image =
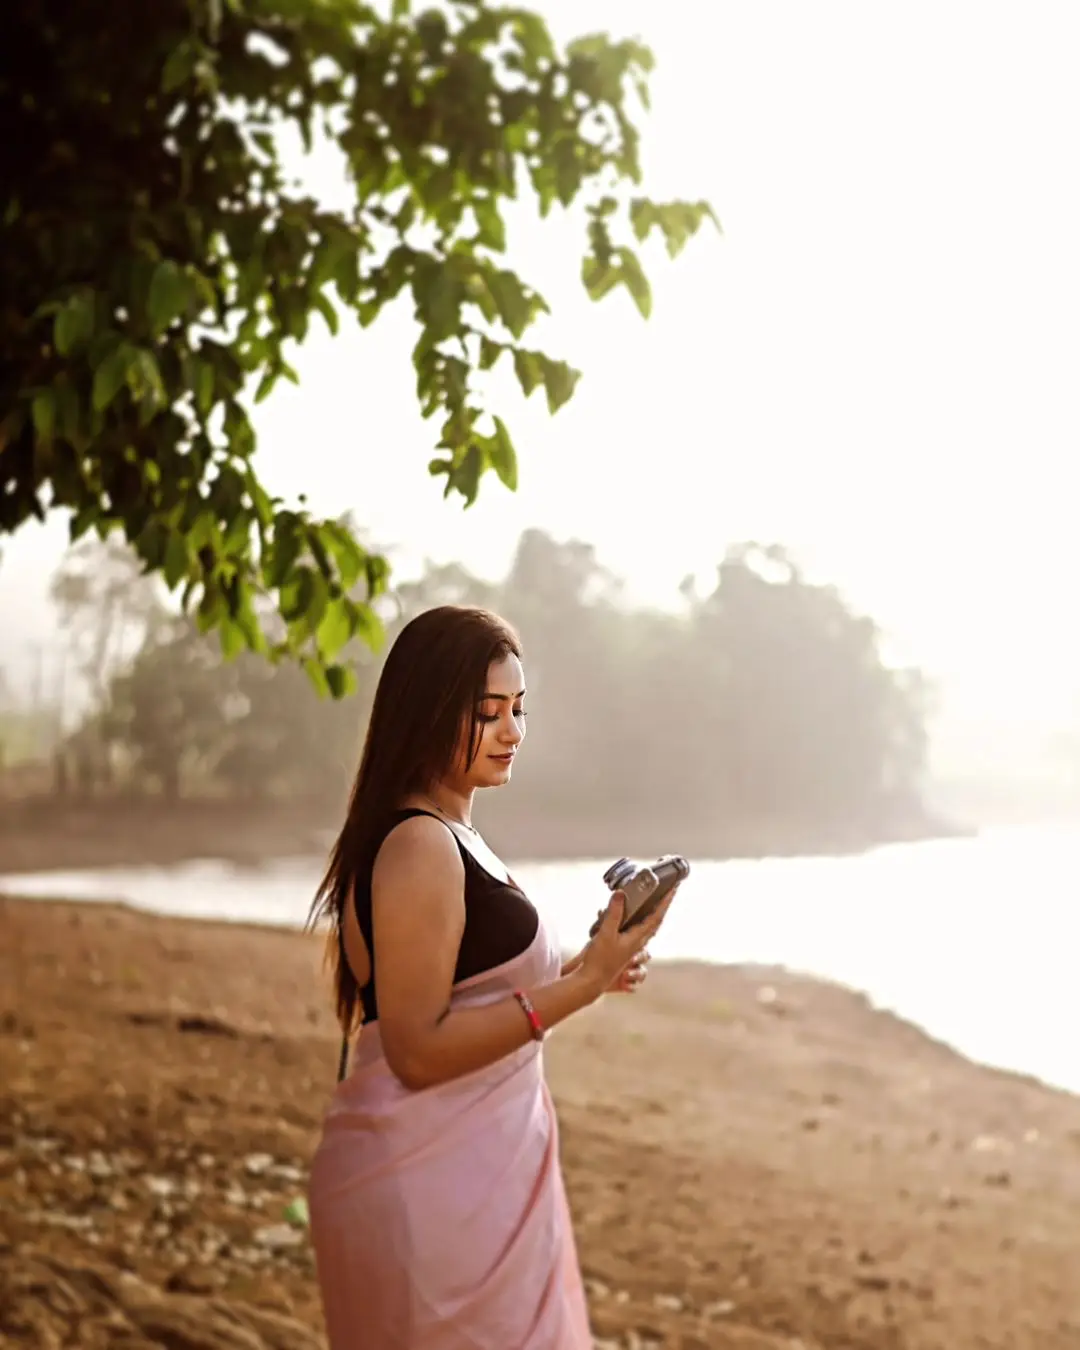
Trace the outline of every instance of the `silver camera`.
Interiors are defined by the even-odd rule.
[[[622,931],[649,918],[672,889],[686,879],[690,872],[689,862],[681,855],[664,855],[648,866],[639,866],[627,858],[621,858],[611,865],[604,874],[603,881],[611,892],[622,891],[625,897],[625,918],[621,927]],[[589,931],[592,937],[598,929],[603,917],[602,913]]]

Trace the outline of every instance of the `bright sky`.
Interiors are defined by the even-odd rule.
[[[520,444],[521,488],[515,497],[490,479],[472,511],[445,502],[425,470],[434,430],[416,414],[406,316],[331,340],[317,332],[297,359],[302,387],[281,389],[260,410],[261,462],[271,485],[329,512],[349,508],[410,567],[423,557],[454,558],[497,575],[526,524],[589,540],[639,597],[663,603],[687,572],[709,573],[730,540],[780,541],[884,624],[899,654],[941,678],[953,716],[1009,722],[1071,718],[1080,703],[1080,642],[1075,629],[1077,444],[1080,431],[1080,146],[1080,13],[1069,1],[906,0],[902,3],[696,0],[540,0],[560,34],[606,29],[646,37],[659,59],[645,147],[654,195],[708,196],[724,224],[724,238],[709,233],[676,264],[654,259],[655,317],[646,325],[621,295],[594,308],[580,297],[576,226],[514,221],[512,263],[545,293],[556,313],[543,345],[585,369],[576,399],[553,420],[502,384],[494,393]],[[48,625],[28,604],[42,592],[63,531],[24,531],[0,564],[0,617],[19,651]],[[311,168],[317,191],[340,192],[332,162]]]

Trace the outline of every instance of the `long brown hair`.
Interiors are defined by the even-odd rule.
[[[511,626],[495,614],[481,608],[447,605],[425,611],[407,623],[391,646],[379,678],[358,772],[350,796],[345,823],[336,841],[309,915],[309,927],[326,920],[330,925],[327,954],[335,985],[337,1017],[347,1035],[358,1023],[359,989],[344,954],[342,937],[345,905],[351,903],[355,881],[373,866],[376,853],[392,817],[410,793],[430,793],[451,768],[464,726],[470,727],[469,764],[477,753],[481,729],[478,713],[490,665],[511,655],[521,657],[520,639]]]

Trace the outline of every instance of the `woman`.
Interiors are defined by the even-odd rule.
[[[614,989],[632,989],[644,974],[645,949],[667,910],[621,934],[622,896],[612,898],[597,934],[579,956],[566,964],[533,907],[470,822],[475,790],[508,784],[525,732],[525,683],[518,637],[502,620],[483,610],[448,605],[422,614],[403,628],[384,664],[349,810],[312,913],[330,922],[338,1014],[347,1037],[361,1024],[350,1071],[332,1099],[312,1169],[310,1199],[312,1235],[331,1350],[591,1350],[587,1313],[559,1164],[556,1121],[543,1075],[540,1043],[546,1031]]]

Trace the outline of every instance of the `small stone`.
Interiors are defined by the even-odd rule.
[[[254,1235],[254,1240],[258,1246],[268,1250],[282,1250],[294,1247],[304,1242],[304,1234],[288,1224],[278,1224],[257,1229]]]
[[[249,1176],[259,1176],[264,1174],[273,1166],[274,1162],[272,1155],[265,1153],[253,1153],[244,1160],[244,1167]]]
[[[999,1153],[1008,1154],[1013,1152],[1013,1146],[1010,1141],[999,1136],[981,1135],[975,1137],[971,1144],[972,1151],[978,1153]]]
[[[706,1318],[713,1319],[717,1319],[729,1316],[736,1310],[736,1304],[730,1300],[717,1300],[707,1305],[703,1310],[703,1314]]]

